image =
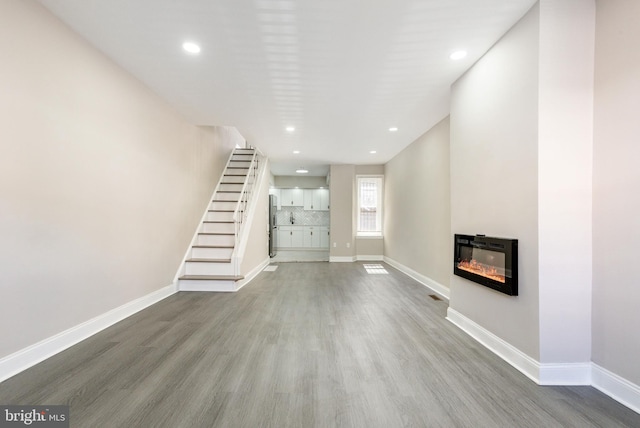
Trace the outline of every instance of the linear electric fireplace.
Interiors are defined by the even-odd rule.
[[[454,274],[488,287],[511,296],[518,296],[518,241],[514,239],[508,239],[493,237],[487,237],[483,235],[464,235],[456,234],[454,244]]]

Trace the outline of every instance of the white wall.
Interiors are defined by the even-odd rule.
[[[640,2],[623,0],[598,0],[596,26],[594,159],[593,186],[593,347],[592,359],[597,364],[640,386],[640,309],[640,274],[637,250],[640,239],[640,169],[637,164],[640,159],[640,121],[637,116],[640,109],[640,53],[638,46],[640,31],[637,20],[640,15]]]
[[[0,2],[0,127],[0,318],[0,358],[170,284],[174,276],[230,152],[236,143],[245,144],[238,132],[229,128],[198,128],[187,122],[154,94],[76,35],[34,1],[4,0]]]
[[[592,191],[593,83],[595,2],[582,0],[540,0],[539,127],[538,152],[538,224],[540,320],[540,363],[586,363],[590,361],[591,352],[592,214]]]
[[[452,86],[450,125],[451,197],[451,234],[460,233],[515,238],[519,240],[519,297],[510,297],[451,274],[450,278],[450,307],[536,360],[539,356],[538,281],[538,217],[537,212],[538,190],[537,180],[538,98],[538,68],[539,10],[535,6],[464,75]]]
[[[450,200],[449,118],[448,116],[397,155],[385,165],[385,178],[384,255],[389,258],[448,288],[452,266],[452,246]]]

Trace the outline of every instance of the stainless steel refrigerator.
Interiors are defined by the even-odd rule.
[[[277,204],[277,197],[274,195],[269,195],[269,253],[270,257],[275,257],[276,253],[277,241],[277,224],[276,220]]]

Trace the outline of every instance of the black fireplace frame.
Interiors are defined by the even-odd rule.
[[[454,269],[454,274],[492,289],[510,296],[518,296],[518,239],[512,239],[493,237],[489,237],[482,235],[471,235],[455,234],[454,239],[454,257],[453,261]],[[505,254],[505,274],[505,283],[458,268],[458,263],[461,258],[461,249],[464,247],[469,247],[482,249]]]

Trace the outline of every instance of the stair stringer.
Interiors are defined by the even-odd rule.
[[[207,217],[211,202],[215,197],[220,188],[220,183],[222,182],[224,175],[227,170],[236,149],[232,149],[216,185],[206,205],[202,216],[198,223],[191,240],[173,279],[173,283],[177,290],[180,291],[179,285],[180,283],[179,278],[184,275],[186,263],[192,251],[192,247],[197,243],[198,236]]]
[[[257,148],[250,148],[256,155],[258,161],[254,188],[246,207],[247,213],[245,222],[239,234],[237,232],[237,225],[233,226],[237,233],[234,237],[234,247],[228,263],[219,263],[220,269],[213,268],[219,272],[188,273],[189,270],[193,270],[193,261],[199,257],[195,255],[200,236],[204,230],[204,225],[209,216],[209,211],[212,205],[211,201],[207,206],[195,232],[190,244],[174,279],[178,291],[198,291],[231,292],[237,291],[259,273],[268,262],[267,256],[266,264],[263,262],[249,270],[244,276],[241,272],[241,266],[257,205],[257,196],[264,188],[267,159]],[[243,155],[234,149],[230,155],[222,174],[209,201],[216,200],[223,182],[235,155]],[[248,173],[244,178],[242,184],[246,184],[249,177]],[[244,241],[244,247],[238,244]],[[188,263],[191,263],[192,268],[189,268]],[[186,279],[185,276],[192,276]]]
[[[243,227],[243,232],[240,236],[239,242],[236,243],[232,257],[237,270],[237,274],[245,277],[238,282],[238,289],[247,283],[268,264],[270,259],[265,245],[265,258],[250,266],[243,266],[243,262],[247,247],[251,239],[254,220],[259,209],[268,209],[267,203],[263,206],[258,204],[262,193],[268,194],[269,179],[268,178],[268,159],[262,156],[257,175],[257,182],[254,188],[253,194],[249,204],[247,215],[247,219]],[[268,235],[268,215],[262,231],[265,235]],[[261,231],[258,226],[257,234]]]

